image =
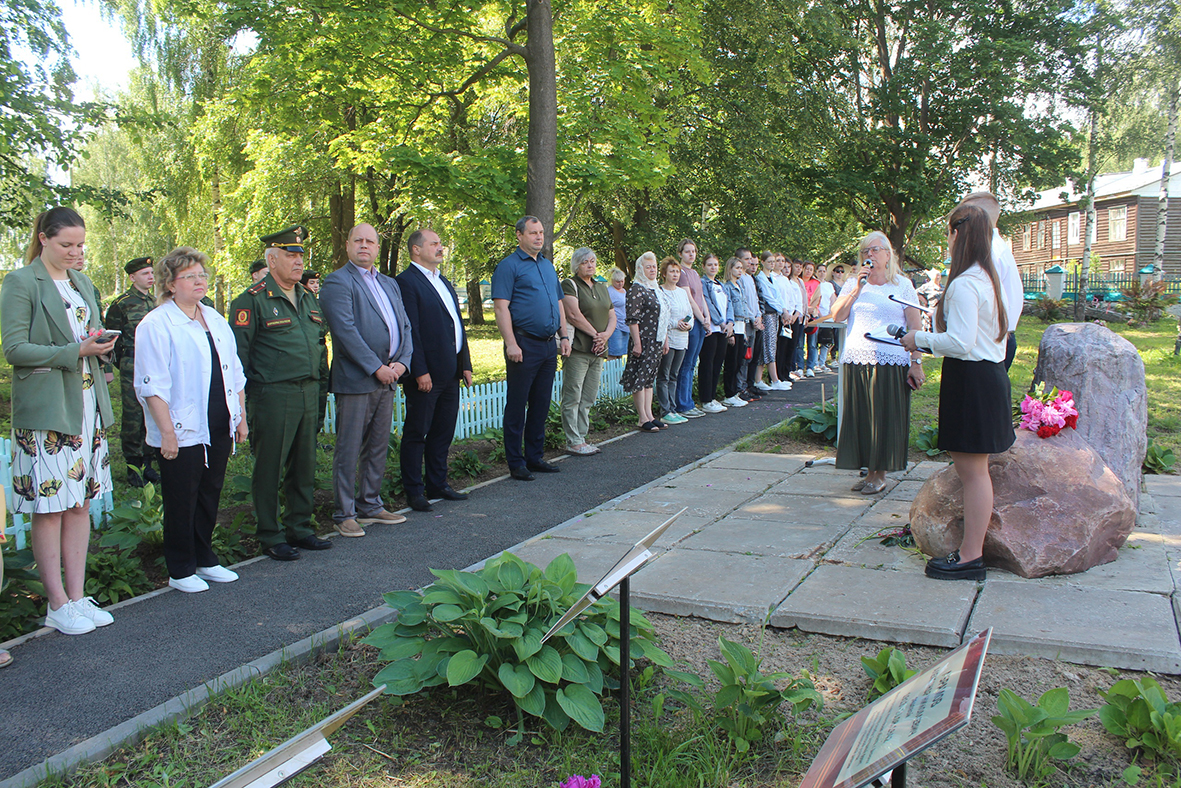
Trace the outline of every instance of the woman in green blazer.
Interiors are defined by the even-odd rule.
[[[90,279],[74,269],[83,254],[85,230],[82,218],[70,208],[55,208],[41,214],[36,220],[24,268],[8,273],[0,290],[0,336],[5,357],[12,367],[13,511],[32,515],[32,547],[48,600],[46,624],[66,634],[83,634],[114,620],[83,592],[90,534],[89,501],[112,489],[106,431],[113,423],[113,416],[98,357],[111,353],[115,339],[100,344],[101,318]]]

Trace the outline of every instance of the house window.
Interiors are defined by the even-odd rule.
[[[1027,224],[1024,228],[1022,235],[1022,245],[1023,251],[1030,251],[1032,246],[1032,240],[1033,228],[1032,224]]]
[[[1061,240],[1060,221],[1054,220],[1051,224],[1051,228],[1052,242],[1051,240],[1052,249],[1058,250],[1061,245]]]
[[[1037,247],[1039,250],[1045,248],[1045,221],[1037,221]]]
[[[1110,273],[1123,273],[1125,270],[1125,260],[1122,258],[1118,259],[1114,259],[1110,262],[1109,269]]]
[[[1081,216],[1079,212],[1071,212],[1068,216],[1067,245],[1076,245],[1080,243],[1080,222]]]
[[[1108,241],[1112,242],[1125,241],[1127,233],[1127,207],[1124,206],[1108,208]]]

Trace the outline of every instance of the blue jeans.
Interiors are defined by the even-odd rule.
[[[818,330],[807,336],[807,369],[812,370],[819,364],[818,343]]]
[[[706,335],[705,329],[698,321],[694,320],[692,328],[689,333],[689,343],[680,367],[676,383],[676,403],[678,412],[685,412],[694,409],[693,392],[693,381],[696,364]]]
[[[800,341],[796,344],[795,361],[795,368],[802,373],[805,369],[808,344],[805,340],[807,335],[801,337]],[[795,331],[804,332],[804,324],[801,322],[796,324]]]

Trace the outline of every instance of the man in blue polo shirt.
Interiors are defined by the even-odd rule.
[[[505,344],[507,392],[503,426],[506,458],[513,478],[524,481],[534,480],[533,472],[555,473],[561,469],[544,460],[544,435],[557,364],[555,340],[563,356],[570,355],[571,341],[562,303],[563,293],[553,263],[542,255],[545,239],[544,225],[535,216],[524,216],[515,224],[518,249],[498,263],[492,278],[492,296],[497,326]]]

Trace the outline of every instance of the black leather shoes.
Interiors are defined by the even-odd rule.
[[[142,475],[144,480],[157,485],[160,481],[159,473],[149,464],[145,462]]]
[[[458,501],[467,500],[469,496],[465,493],[461,493],[456,491],[449,486],[434,490],[428,489],[425,495],[430,498]]]
[[[281,543],[264,549],[264,554],[275,560],[282,561],[293,561],[299,559],[300,555],[299,551],[290,545],[285,543]]]
[[[532,473],[525,467],[515,468],[510,469],[510,474],[513,479],[524,481],[531,481],[535,479]]]
[[[134,466],[128,466],[127,471],[127,481],[128,485],[134,488],[142,488],[144,485],[144,481],[140,474]]]
[[[310,535],[293,542],[289,541],[287,544],[292,547],[315,551],[331,549],[332,545],[331,541],[320,538],[314,535]]]
[[[541,462],[527,464],[527,469],[531,471],[545,473],[557,473],[562,470],[554,464],[544,461],[540,461]]]
[[[433,509],[428,499],[423,495],[408,496],[408,504],[414,511],[423,512],[431,512]]]

